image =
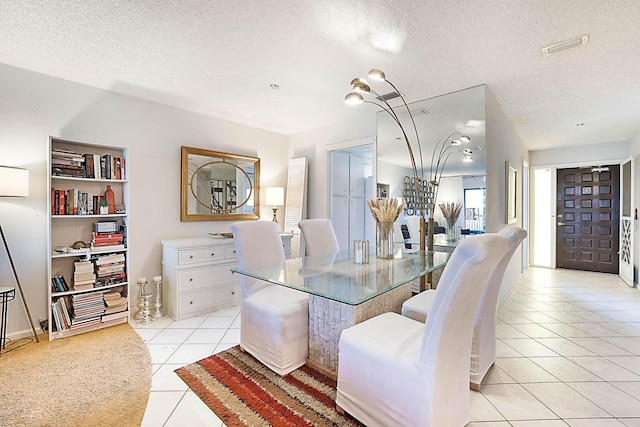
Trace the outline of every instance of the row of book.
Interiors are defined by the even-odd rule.
[[[104,291],[98,292],[80,294],[59,298],[52,303],[52,312],[55,324],[58,331],[74,329],[109,321],[114,319],[128,316],[128,300],[126,292],[111,291],[113,292]]]
[[[104,195],[83,192],[75,188],[65,190],[51,187],[51,215],[96,215],[100,214],[100,205],[106,202]]]
[[[63,275],[57,275],[52,277],[51,282],[52,280],[52,291],[55,292],[65,292],[70,290],[69,286],[65,279]]]
[[[89,153],[85,154],[76,153],[69,150],[57,149],[53,149],[51,154],[52,164],[52,176],[58,176],[79,178],[102,179],[126,180],[126,171],[125,158],[108,154],[102,155]]]
[[[125,253],[107,253],[103,254],[95,254],[89,259],[74,262],[73,273],[72,290],[63,275],[56,275],[51,278],[52,292],[56,293],[61,292],[66,292],[71,290],[78,291],[84,291],[102,287],[126,282],[125,263]]]

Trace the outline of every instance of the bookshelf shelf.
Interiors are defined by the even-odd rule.
[[[128,215],[128,161],[126,148],[66,140],[54,137],[49,137],[48,182],[51,190],[49,196],[48,244],[49,248],[48,266],[49,340],[55,340],[129,321],[129,289],[128,274],[129,254],[127,241]],[[105,192],[108,186],[112,189],[118,213],[100,214],[100,201],[106,199]],[[69,248],[76,242],[85,242],[87,250],[60,252],[54,249]],[[106,307],[105,298],[125,298],[122,304],[118,303],[116,309]],[[71,176],[59,176],[59,172]]]
[[[129,282],[124,282],[120,283],[102,286],[98,288],[94,288],[93,290],[85,291],[76,291],[56,292],[52,292],[52,297],[57,297],[69,295],[79,294],[103,290],[107,290],[113,288],[123,286],[127,286]]]
[[[108,183],[126,183],[128,180],[108,179],[83,178],[61,176],[51,174],[51,180],[55,180],[78,181],[93,182]]]
[[[114,214],[102,214],[104,215],[95,214],[71,215],[73,214],[63,215],[50,215],[54,219],[68,219],[91,218],[95,218],[99,219],[106,218],[113,218],[124,217],[129,216],[125,213],[118,213]]]
[[[123,323],[127,322],[129,320],[125,317],[123,318],[115,319],[93,325],[82,327],[75,329],[68,329],[61,331],[57,331],[50,333],[50,340],[65,338],[96,330],[101,329]]]

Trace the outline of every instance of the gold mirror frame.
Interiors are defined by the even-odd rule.
[[[259,219],[259,187],[260,159],[256,157],[245,156],[191,147],[181,146],[181,221],[213,221],[232,220]],[[194,183],[197,177],[203,174],[207,168],[212,168],[219,164],[236,168],[239,175],[244,177],[248,185],[246,198],[238,202],[234,207],[222,206],[215,207],[202,198],[194,188]],[[240,166],[239,163],[250,163],[253,167],[253,176]],[[246,208],[253,197],[253,213],[237,212]],[[196,163],[195,156],[208,158]],[[192,162],[197,167],[190,172],[190,166]],[[202,212],[194,213],[197,209]],[[203,213],[203,209],[210,212]],[[244,190],[241,194],[245,194]]]

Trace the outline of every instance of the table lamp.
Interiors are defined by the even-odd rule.
[[[281,206],[284,205],[284,187],[266,187],[266,204],[273,206],[272,211],[273,209],[273,222],[278,223],[276,213],[277,215],[277,206]]]
[[[25,198],[29,196],[29,171],[26,169],[7,166],[0,166],[0,197],[14,197]],[[12,258],[4,232],[0,223],[0,232],[8,258],[10,262],[17,285],[35,338],[37,343],[39,341],[23,290]]]

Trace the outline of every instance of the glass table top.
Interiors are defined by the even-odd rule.
[[[357,305],[400,286],[444,266],[452,253],[433,251],[417,251],[409,252],[397,250],[393,259],[382,259],[370,254],[368,264],[355,264],[350,251],[342,251],[320,256],[310,256],[288,259],[277,265],[248,269],[234,268],[233,272],[257,279],[309,293],[351,305]]]

